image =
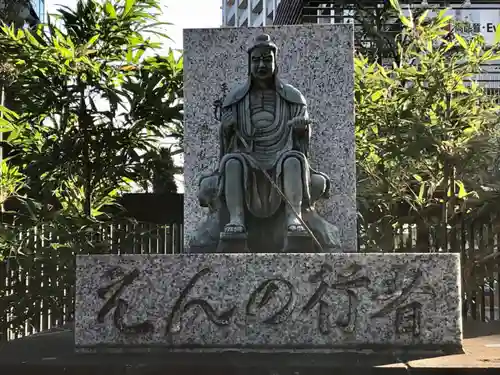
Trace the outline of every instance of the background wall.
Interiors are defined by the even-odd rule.
[[[222,96],[222,84],[226,83],[231,88],[234,84],[243,82],[247,77],[247,48],[253,43],[256,36],[263,32],[269,33],[278,47],[278,65],[281,78],[299,89],[306,97],[313,122],[311,153],[311,165],[328,174],[332,180],[332,197],[318,205],[318,211],[331,222],[339,227],[344,251],[356,251],[356,235],[355,178],[353,80],[353,30],[351,25],[302,25],[259,28],[189,29],[184,31],[185,127],[185,152],[184,177],[185,181],[184,220],[185,245],[201,220],[203,213],[197,199],[198,179],[203,171],[215,169],[218,163],[219,150],[217,129],[219,124],[213,113],[213,102]]]

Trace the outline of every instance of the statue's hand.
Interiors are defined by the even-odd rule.
[[[231,121],[232,122],[223,122],[222,125],[223,129],[226,134],[229,134],[233,132],[236,126],[236,124],[235,123]]]
[[[301,134],[305,133],[312,121],[304,117],[296,117],[294,118],[288,122],[289,126],[291,126],[294,132]]]
[[[227,134],[233,133],[236,128],[236,121],[234,117],[231,113],[226,113],[228,114],[223,115],[221,121],[223,131]]]

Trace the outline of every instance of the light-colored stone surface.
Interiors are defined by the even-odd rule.
[[[221,84],[225,83],[230,87],[245,80],[248,73],[247,48],[253,43],[256,36],[263,32],[269,33],[278,46],[278,66],[280,78],[301,90],[307,100],[310,115],[313,119],[311,147],[311,164],[320,171],[328,174],[332,181],[332,195],[329,200],[316,205],[320,214],[339,228],[343,251],[348,252],[356,251],[355,168],[354,116],[353,93],[354,89],[353,74],[353,30],[351,25],[302,25],[260,28],[189,29],[184,32],[185,155],[184,162],[185,195],[184,202],[185,247],[203,216],[203,210],[198,203],[198,179],[202,173],[216,169],[219,154],[218,135],[218,123],[213,114],[213,102],[222,96]]]
[[[410,346],[414,349],[461,345],[460,267],[458,254],[410,254],[231,254],[179,255],[102,255],[77,257],[77,278],[75,338],[77,348],[108,347],[165,347],[169,348],[322,349],[360,349]],[[109,301],[111,307],[100,323],[97,317]],[[131,326],[142,322],[147,332],[136,332]],[[109,285],[114,286],[104,293]]]

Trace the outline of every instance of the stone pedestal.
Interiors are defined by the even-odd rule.
[[[75,343],[78,350],[142,350],[165,349],[289,351],[353,350],[444,349],[460,349],[462,340],[460,295],[460,263],[458,254],[412,254],[214,254],[192,255],[102,255],[77,257],[77,273]]]

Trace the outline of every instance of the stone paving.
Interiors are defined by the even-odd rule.
[[[409,361],[407,364],[410,368],[500,368],[500,321],[486,323],[478,322],[466,322],[464,325],[464,354],[453,355]]]
[[[71,328],[37,335],[6,344],[0,345],[0,374],[37,374],[48,371],[52,375],[59,374],[144,374],[163,374],[167,370],[173,374],[253,374],[292,374],[296,375],[325,374],[437,374],[473,374],[500,373],[500,322],[483,323],[479,322],[467,322],[464,327],[464,354],[426,357],[417,360],[405,356],[364,354],[355,353],[334,355],[306,354],[245,354],[231,352],[215,354],[185,353],[126,355],[79,355],[74,353],[73,344],[73,333]],[[270,366],[277,370],[269,373]]]

